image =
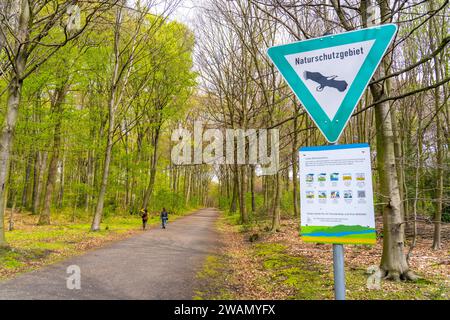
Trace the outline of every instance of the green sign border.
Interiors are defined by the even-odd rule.
[[[267,54],[285,79],[292,90],[303,105],[308,113],[322,133],[329,142],[333,143],[337,141],[342,133],[354,110],[363,93],[382,59],[397,30],[396,24],[386,24],[370,28],[352,31],[335,35],[331,35],[283,45],[271,47],[267,50]],[[345,97],[334,118],[330,119],[302,81],[285,57],[287,55],[349,44],[369,40],[375,40],[375,41],[366,59],[363,63],[353,82],[349,88]]]

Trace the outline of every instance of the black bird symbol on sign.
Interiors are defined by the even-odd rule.
[[[336,89],[341,92],[345,91],[347,89],[348,85],[346,81],[342,80],[336,80],[334,79],[338,76],[335,75],[331,76],[325,76],[323,75],[319,72],[312,72],[306,71],[305,70],[304,75],[305,80],[311,80],[319,84],[319,85],[316,89],[316,91],[320,92],[326,87],[331,87]]]

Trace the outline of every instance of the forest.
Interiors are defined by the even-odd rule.
[[[94,233],[105,229],[104,219],[119,217],[133,220],[144,207],[154,216],[164,207],[171,213],[182,214],[196,208],[217,207],[238,226],[249,229],[262,225],[261,232],[283,233],[286,221],[299,221],[300,203],[298,151],[301,146],[324,146],[327,142],[266,54],[268,47],[389,23],[397,24],[398,32],[339,140],[343,144],[367,142],[371,148],[375,209],[382,231],[378,240],[383,250],[378,262],[385,278],[395,280],[416,280],[418,276],[408,262],[421,240],[420,233],[425,226],[431,229],[431,250],[444,252],[450,238],[445,225],[450,222],[449,146],[450,136],[449,79],[450,8],[447,0],[303,0],[224,0],[194,1],[195,15],[187,24],[176,17],[184,1],[124,0],[67,1],[55,0],[0,1],[0,118],[0,246],[14,246],[14,232],[21,228],[25,216],[37,228],[63,223],[83,222],[83,231]],[[218,129],[225,134],[226,129],[267,130],[267,143],[279,150],[277,170],[272,174],[261,174],[267,164],[250,163],[251,152],[241,162],[193,161],[175,163],[171,154],[177,142],[176,130],[182,128],[192,131],[199,120],[205,129]],[[276,128],[278,135],[268,134]]]

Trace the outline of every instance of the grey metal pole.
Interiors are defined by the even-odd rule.
[[[342,244],[333,244],[333,260],[334,278],[334,282],[335,300],[345,300],[346,291],[345,286],[345,280],[344,257],[344,248]]]
[[[342,244],[333,244],[333,260],[334,282],[335,300],[345,300],[346,293],[345,284],[345,280],[344,257],[344,248]],[[333,145],[338,145],[338,142],[330,144]]]

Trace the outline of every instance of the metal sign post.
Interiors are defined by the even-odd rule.
[[[346,291],[345,286],[345,280],[344,257],[344,248],[342,244],[333,244],[333,262],[334,278],[334,282],[335,300],[345,300]]]
[[[335,300],[345,300],[346,297],[345,278],[344,251],[343,244],[333,244],[333,262],[334,284]],[[338,145],[338,142],[336,142],[329,145]]]
[[[333,262],[334,284],[335,300],[345,300],[346,293],[345,282],[345,276],[344,253],[344,248],[342,244],[333,243]],[[335,142],[328,145],[336,145],[339,143]]]

